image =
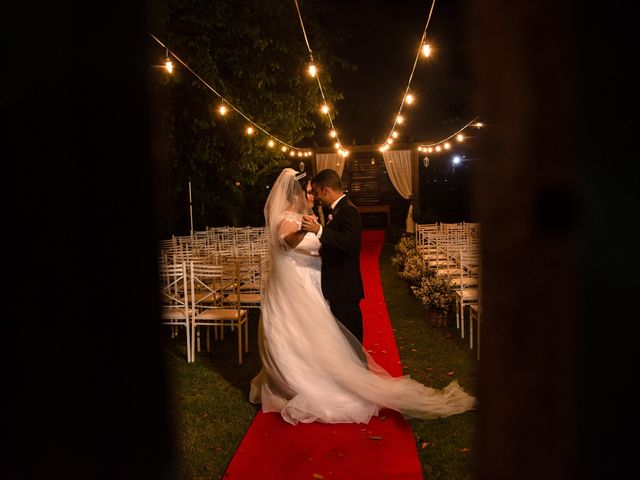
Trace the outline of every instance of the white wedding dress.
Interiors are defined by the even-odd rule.
[[[292,424],[313,422],[336,423],[366,423],[384,407],[396,410],[408,416],[427,418],[443,417],[464,412],[474,407],[476,399],[463,391],[455,380],[442,391],[427,387],[407,377],[392,377],[364,352],[361,344],[333,316],[322,294],[320,283],[321,258],[318,253],[321,244],[315,234],[309,232],[293,250],[281,244],[271,248],[270,262],[271,267],[262,301],[259,344],[263,367],[251,384],[250,401],[261,404],[264,412],[280,412],[284,420]],[[302,215],[289,211],[270,217],[272,224],[278,221],[300,224]],[[361,358],[363,352],[366,359],[366,364]]]

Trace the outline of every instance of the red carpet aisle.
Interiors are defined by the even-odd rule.
[[[260,411],[256,416],[225,472],[224,478],[237,480],[256,479],[266,480],[273,479],[281,480],[330,479],[335,480],[386,479],[419,480],[423,478],[412,431],[402,416],[394,411],[384,410],[368,424],[308,424],[288,425],[277,413],[264,414]],[[374,359],[394,376],[400,376],[402,372],[399,356],[384,299],[379,272],[378,261],[384,240],[384,231],[364,231],[362,237],[361,266],[365,289],[365,300],[361,303],[364,319],[364,344]]]

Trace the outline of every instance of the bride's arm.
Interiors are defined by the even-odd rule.
[[[295,248],[302,240],[307,232],[300,230],[299,224],[286,220],[284,220],[281,224],[279,231],[280,232],[280,236],[291,248]]]

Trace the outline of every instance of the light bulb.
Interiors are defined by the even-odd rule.
[[[456,136],[456,140],[459,142],[463,142],[464,140],[464,136],[461,134],[459,134]]]
[[[441,147],[439,145],[435,147],[436,152],[440,152],[441,151]]]
[[[287,151],[287,147],[286,146],[282,146],[281,148],[282,152],[286,152]]]
[[[406,97],[406,103],[410,105],[414,102],[414,96],[412,94],[408,94]]]
[[[400,115],[398,115],[396,120],[398,124],[402,124],[404,121],[404,117]]]
[[[328,114],[329,110],[329,106],[328,108],[327,104],[323,104],[321,108],[322,113],[327,114]]]
[[[165,61],[165,68],[170,75],[173,71],[173,65],[171,60],[167,57]]]
[[[254,128],[252,126],[248,126],[250,127],[247,127],[246,132],[248,135],[252,135],[254,132]]]
[[[398,133],[395,131],[393,131],[391,135],[392,135],[393,138],[397,138],[398,137]]]
[[[218,109],[220,115],[224,116],[227,112],[228,110],[226,106],[224,105],[220,105],[220,107]]]
[[[450,143],[446,142],[444,144],[444,149],[446,150],[450,149],[451,146]]]
[[[337,134],[335,130],[331,130],[329,134],[331,138],[336,138]]]
[[[268,147],[272,148],[273,146],[274,148],[275,143],[274,141],[270,139],[268,142]]]
[[[317,72],[316,66],[314,64],[310,64],[308,68],[308,73],[311,77],[315,77]]]
[[[429,57],[431,53],[431,48],[429,44],[428,43],[424,43],[422,47],[422,53],[424,57]]]

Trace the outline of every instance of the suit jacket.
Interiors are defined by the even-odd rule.
[[[345,197],[338,202],[332,213],[332,220],[325,224],[320,240],[321,245],[320,254],[322,259],[321,276],[321,282],[323,294],[328,301],[337,303],[358,302],[364,297],[364,292],[360,269],[360,250],[362,225],[359,211],[356,206]]]

